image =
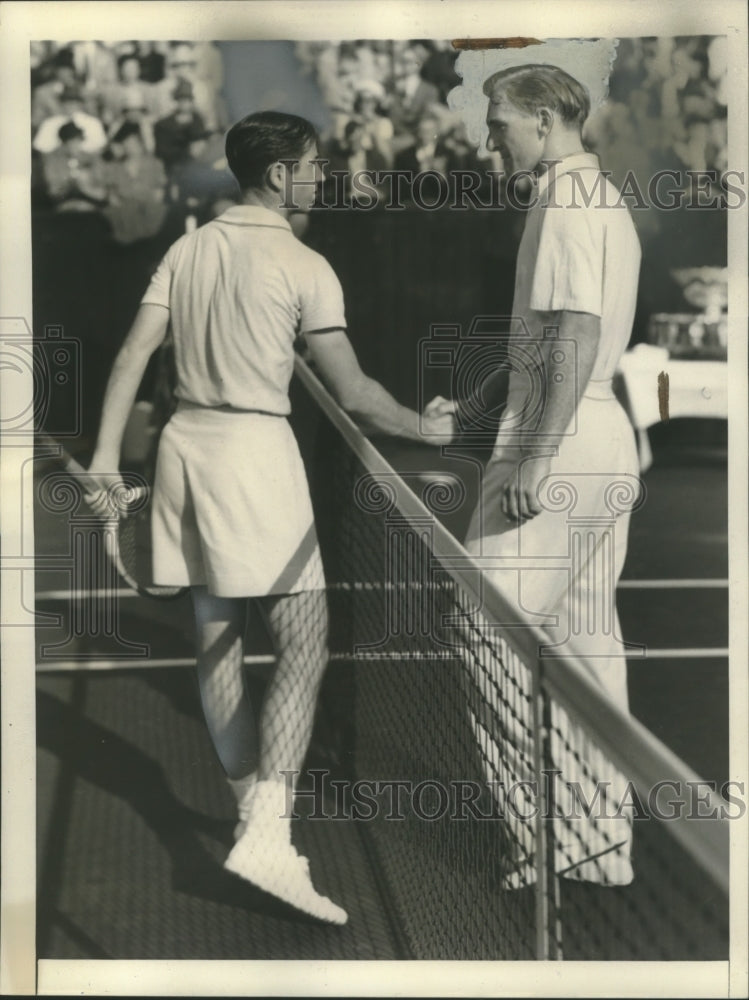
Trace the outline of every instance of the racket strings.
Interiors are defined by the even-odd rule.
[[[159,585],[153,582],[151,519],[150,505],[142,507],[126,517],[118,518],[115,560],[120,573],[127,583],[143,596],[167,599],[179,596],[186,592],[187,587]]]

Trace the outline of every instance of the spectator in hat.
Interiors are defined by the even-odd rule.
[[[134,123],[124,123],[110,142],[114,157],[105,167],[104,177],[108,198],[108,205],[105,214],[111,223],[113,239],[119,244],[126,245],[157,235],[163,225],[167,210],[164,201],[167,177],[162,162],[145,148],[140,127]]]
[[[73,52],[66,48],[59,50],[47,59],[45,63],[36,67],[36,75],[37,85],[33,86],[31,105],[31,121],[33,129],[37,129],[45,120],[62,114],[61,96],[64,90],[79,86],[73,62]]]
[[[172,113],[158,120],[154,125],[155,153],[163,162],[168,172],[178,163],[189,159],[189,144],[207,136],[206,123],[200,113],[196,110],[192,85],[186,81],[180,80],[174,88],[173,95],[176,107]]]
[[[148,83],[155,84],[163,80],[165,75],[166,59],[164,43],[138,41],[138,55],[141,71],[140,75],[142,80]]]
[[[145,150],[150,153],[154,153],[155,149],[154,128],[153,116],[136,93],[125,95],[121,113],[110,125],[108,129],[108,138],[111,143],[121,128],[126,124],[136,125],[139,129]]]
[[[55,60],[59,51],[52,41],[39,41],[31,40],[29,44],[30,72],[30,83],[33,90],[50,82],[54,76]]]
[[[154,87],[155,115],[161,118],[168,117],[176,108],[177,101],[174,95],[176,87],[186,84],[190,86],[195,109],[200,115],[206,128],[214,130],[224,123],[219,121],[217,94],[212,83],[198,77],[198,61],[194,47],[189,43],[178,42],[172,45],[167,56],[165,77]]]
[[[363,149],[368,150],[375,150],[383,160],[386,168],[392,167],[393,153],[392,143],[394,130],[392,123],[385,113],[385,90],[377,80],[365,80],[357,84],[353,110],[363,129]]]
[[[395,158],[396,169],[408,171],[413,174],[431,171],[445,175],[454,166],[450,148],[441,134],[441,123],[437,115],[427,114],[415,126],[415,137],[408,146],[400,151]]]
[[[223,150],[218,148],[217,139],[223,148],[223,136],[206,131],[195,133],[188,146],[188,154],[185,159],[175,164],[171,172],[170,196],[172,200],[187,214],[193,214],[202,223],[211,217],[210,208],[215,202],[226,197],[235,198],[237,194],[236,180],[229,170]]]
[[[96,211],[106,204],[106,191],[103,179],[103,166],[99,155],[85,151],[85,133],[74,121],[67,121],[58,128],[57,146],[42,157],[42,171],[47,197],[57,211]]]
[[[396,153],[407,147],[412,141],[417,124],[432,106],[440,103],[440,92],[436,86],[422,78],[421,71],[425,56],[424,51],[410,46],[402,52],[396,65],[395,95],[389,111],[394,130],[394,149]]]
[[[92,97],[100,94],[104,88],[109,87],[117,81],[117,55],[112,45],[99,40],[89,40],[72,42],[70,48],[77,76],[81,80],[85,82],[85,89],[90,91]]]
[[[462,80],[455,70],[455,63],[459,54],[449,42],[439,42],[432,40],[418,40],[411,44],[422,60],[420,74],[423,80],[435,86],[439,93],[439,98],[442,103],[446,103],[448,93],[455,87],[460,85]]]
[[[141,79],[141,67],[137,54],[127,53],[118,58],[118,81],[103,90],[102,97],[102,116],[108,125],[121,117],[125,107],[142,107],[147,112],[152,111],[154,105],[153,86]]]
[[[40,125],[33,142],[33,147],[41,153],[51,153],[61,145],[60,130],[63,125],[73,122],[83,134],[81,146],[82,151],[89,154],[99,153],[106,145],[107,138],[102,122],[96,117],[85,111],[82,93],[77,87],[65,86],[60,95],[60,112],[45,119]]]
[[[328,175],[325,182],[328,186],[325,196],[334,199],[340,183],[336,175],[339,172],[344,172],[343,189],[344,196],[348,198],[353,193],[352,180],[357,173],[366,172],[375,173],[387,168],[387,162],[375,145],[365,146],[366,131],[363,122],[357,118],[353,118],[345,125],[343,139],[333,139],[328,149],[329,167],[326,171]]]

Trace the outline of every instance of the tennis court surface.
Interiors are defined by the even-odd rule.
[[[389,821],[383,808],[370,820],[336,815],[335,789],[327,784],[325,799],[302,798],[292,837],[310,863],[316,886],[346,907],[350,920],[344,929],[317,924],[228,875],[220,867],[232,843],[233,803],[203,724],[193,672],[190,601],[158,602],[122,593],[115,620],[98,614],[95,599],[71,601],[70,531],[89,539],[94,526],[37,503],[38,611],[59,618],[40,621],[38,631],[38,957],[44,958],[184,959],[460,959],[464,958],[719,959],[727,958],[726,823],[635,823],[631,885],[600,885],[555,876],[558,823],[534,827],[495,818],[496,802],[481,800],[492,821],[452,820],[426,795],[421,816]],[[454,781],[518,778],[531,750],[552,765],[575,754],[559,712],[569,710],[554,674],[531,665],[523,641],[476,626],[475,575],[460,567],[441,523],[459,535],[476,496],[468,476],[463,500],[423,519],[407,488],[449,483],[464,463],[389,441],[356,453],[343,433],[297,385],[296,418],[302,450],[309,464],[329,576],[333,659],[326,678],[307,767],[347,781],[404,779],[453,787]],[[631,770],[644,782],[675,752],[684,773],[721,783],[728,778],[727,552],[725,458],[716,428],[693,428],[654,439],[655,463],[645,476],[649,499],[633,516],[629,557],[619,598],[623,635],[654,653],[629,662],[630,710],[658,739],[611,748],[595,732],[596,706],[580,711],[592,747],[590,781]],[[258,622],[250,624],[246,683],[259,698],[271,666],[270,646]],[[395,502],[382,502],[382,481],[395,482]],[[601,822],[602,854],[617,854]],[[401,476],[396,482],[385,475],[385,459]],[[532,720],[524,741],[516,735],[526,719]],[[38,462],[39,483],[51,466]],[[94,591],[96,579],[73,584]],[[358,487],[361,503],[346,503]]]

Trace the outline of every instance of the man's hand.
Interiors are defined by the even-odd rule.
[[[518,465],[517,475],[512,477],[505,486],[500,501],[501,510],[508,519],[520,523],[531,519],[543,511],[539,498],[539,488],[544,479],[549,475],[551,458],[544,456],[521,459]]]
[[[452,412],[446,412],[438,415],[422,415],[421,420],[421,436],[425,443],[437,446],[446,445],[453,442],[455,435],[455,420]]]
[[[440,396],[435,396],[424,408],[421,419],[421,427],[422,435],[426,442],[438,446],[453,443],[456,431],[456,424],[454,415],[457,409],[457,402]]]
[[[120,516],[126,516],[126,508],[123,501],[127,494],[127,488],[119,471],[114,467],[114,463],[98,463],[95,459],[87,471],[93,480],[90,491],[84,495],[86,501],[96,515],[105,518]]]
[[[458,407],[458,403],[454,400],[450,400],[438,395],[433,398],[424,408],[422,416],[426,417],[441,416],[445,414],[456,414]]]

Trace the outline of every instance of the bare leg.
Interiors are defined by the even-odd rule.
[[[247,614],[247,600],[243,598],[223,598],[210,595],[205,587],[192,587],[192,595],[197,631],[197,670],[202,705],[209,732],[218,756],[228,778],[236,780],[245,777],[255,769],[257,762],[257,734],[252,709],[245,690],[242,672],[243,648]]]
[[[348,918],[344,910],[315,890],[310,877],[308,862],[292,846],[285,776],[279,772],[300,770],[309,744],[319,687],[327,662],[327,607],[325,591],[309,591],[291,595],[261,598],[260,603],[275,643],[277,663],[267,691],[260,723],[261,756],[256,783],[248,798],[244,830],[225,862],[225,868],[307,913],[334,924],[345,924]]]
[[[306,591],[294,594],[260,599],[260,604],[274,642],[277,663],[266,694],[260,725],[260,760],[257,779],[283,781],[280,771],[300,769],[309,745],[318,691],[327,663],[328,615],[325,591]]]

